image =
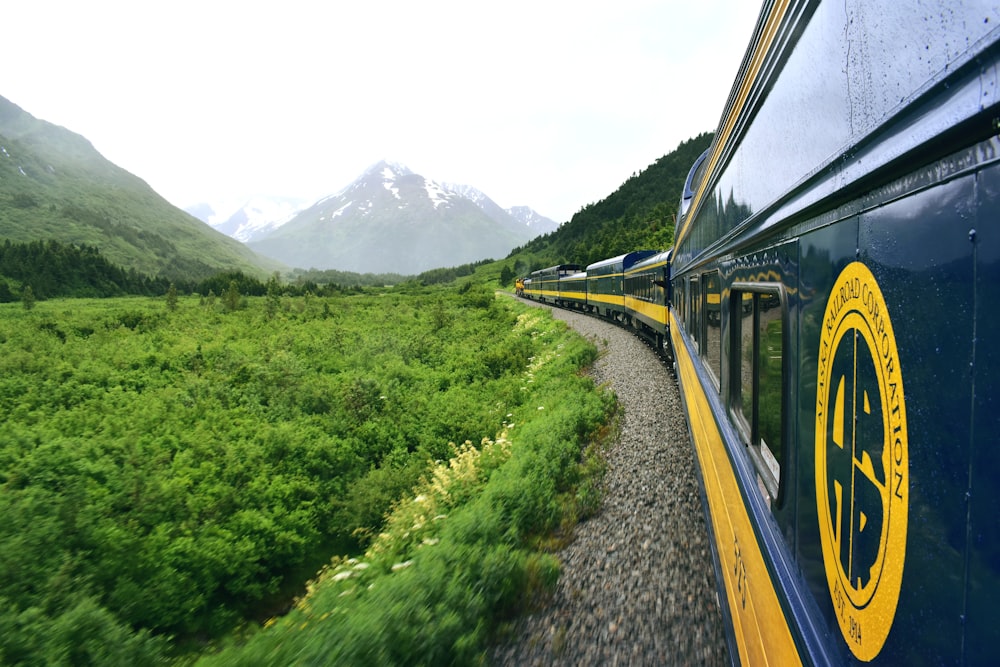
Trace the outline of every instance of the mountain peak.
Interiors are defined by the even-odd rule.
[[[385,174],[387,171],[397,176],[404,176],[414,173],[408,167],[400,163],[393,161],[384,159],[375,163],[365,170],[365,174],[376,172]]]
[[[356,180],[338,193],[322,199],[274,231],[250,240],[250,245],[260,253],[302,268],[336,269],[366,273],[396,273],[410,275],[434,268],[459,265],[484,259],[506,256],[511,250],[543,232],[516,219],[475,188],[447,185],[428,179],[398,163],[382,160],[372,165]]]

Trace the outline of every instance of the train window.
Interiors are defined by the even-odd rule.
[[[702,347],[701,324],[701,313],[700,288],[697,276],[690,279],[688,323],[688,329],[694,340],[697,349],[700,351]]]
[[[717,270],[702,275],[702,280],[704,288],[703,294],[704,330],[704,344],[702,352],[718,389],[721,376],[721,298],[720,279]]]
[[[686,279],[679,282],[681,288],[680,301],[682,308],[682,313],[683,321],[687,322],[689,308],[687,283]]]
[[[783,311],[778,290],[754,286],[754,289],[738,289],[733,292],[733,316],[731,320],[733,350],[740,359],[734,361],[733,368],[739,368],[740,378],[734,379],[732,403],[737,424],[746,441],[758,472],[758,479],[769,500],[777,500],[779,496],[783,456],[784,380],[784,332]]]
[[[626,291],[629,295],[640,300],[649,301],[653,301],[653,286],[654,274],[650,273],[643,273],[641,274],[633,274],[625,279]]]
[[[686,299],[685,280],[680,280],[676,282],[675,287],[674,302],[678,311],[677,315],[680,321],[682,322],[686,321]]]

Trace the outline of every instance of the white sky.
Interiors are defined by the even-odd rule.
[[[606,197],[630,176],[700,132],[715,129],[759,13],[760,0],[380,0],[242,0],[25,0],[6,3],[0,34],[0,94],[36,116],[86,136],[105,157],[147,181],[159,193],[179,207],[207,201],[226,217],[253,195],[300,197],[311,201],[340,190],[380,159],[396,161],[431,179],[474,185],[503,206],[527,205],[562,223],[585,205]]]

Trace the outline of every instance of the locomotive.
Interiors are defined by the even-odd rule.
[[[990,2],[914,3],[891,0],[770,0],[765,2],[710,148],[691,166],[679,203],[674,245],[668,252],[637,251],[586,266],[561,264],[523,278],[523,296],[592,313],[629,325],[671,354],[696,457],[731,658],[743,664],[998,664],[1000,657],[1000,540],[1000,188],[1000,10]]]

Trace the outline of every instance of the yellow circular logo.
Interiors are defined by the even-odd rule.
[[[870,661],[880,653],[892,625],[901,587],[906,548],[908,509],[908,445],[905,406],[901,369],[893,330],[884,298],[874,276],[864,264],[854,261],[843,270],[829,295],[821,328],[817,375],[815,476],[818,519],[826,574],[834,610],[845,640],[858,660]]]

